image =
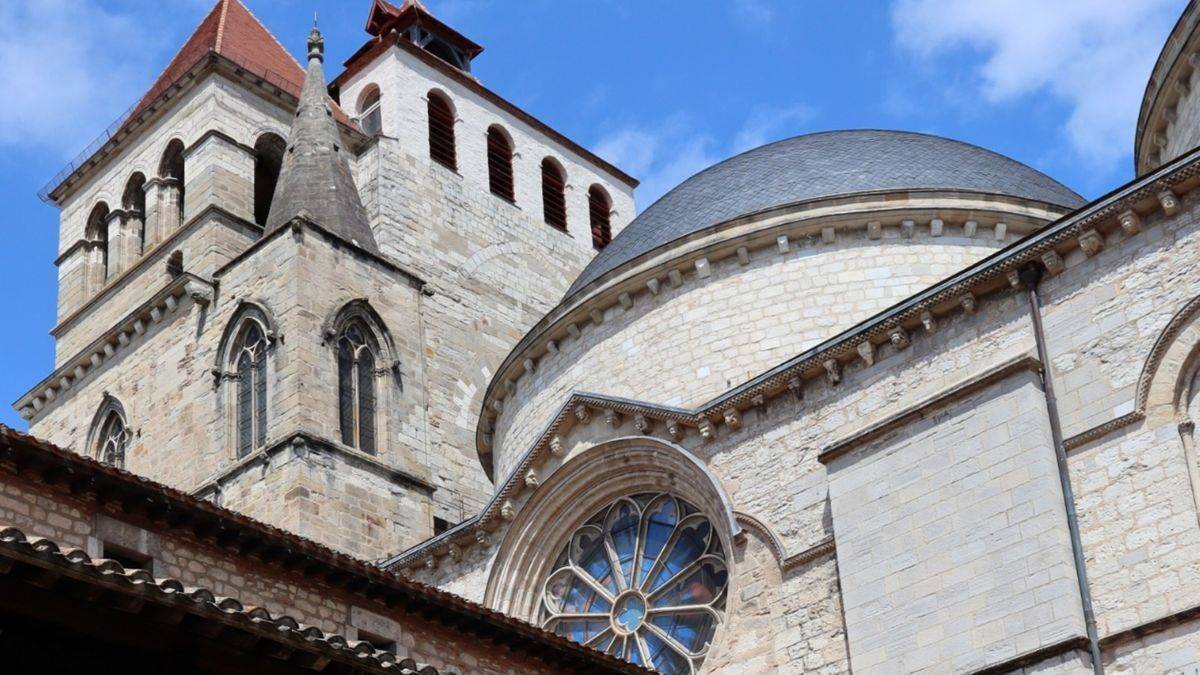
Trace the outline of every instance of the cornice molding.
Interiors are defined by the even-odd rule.
[[[827,465],[831,462],[874,440],[912,423],[932,416],[948,405],[979,392],[994,384],[1001,382],[1019,373],[1026,372],[1042,373],[1043,365],[1033,354],[1022,354],[1000,364],[973,375],[915,403],[875,424],[869,426],[851,436],[835,442],[818,453],[818,461]]]
[[[1112,236],[1130,238],[1140,233],[1144,219],[1160,213],[1170,217],[1179,211],[1181,196],[1197,187],[1200,170],[1200,149],[1123,187],[985,259],[711,400],[699,408],[699,414],[715,425],[724,419],[726,410],[742,410],[791,390],[802,392],[806,381],[822,377],[837,378],[843,365],[858,360],[872,366],[878,346],[890,344],[902,350],[914,334],[937,331],[939,322],[975,311],[978,305],[1019,286],[1016,271],[1030,263],[1044,267],[1053,276],[1066,270],[1065,254],[1077,246],[1085,257],[1099,253],[1094,244],[1097,237],[1103,241]],[[537,368],[537,361],[527,354],[539,348],[552,355],[558,350],[557,342],[549,337],[550,330],[542,330],[512,351],[487,388],[476,436],[477,450],[490,470],[492,453],[491,434],[510,386],[503,385]],[[593,306],[591,315],[603,319],[603,313]],[[698,265],[696,277],[703,275]]]
[[[242,252],[228,261],[214,272],[213,277],[218,281],[231,269],[252,256],[270,242],[285,235],[302,236],[304,229],[311,230],[337,246],[351,251],[363,258],[373,262],[405,280],[412,287],[419,290],[433,289],[427,281],[390,258],[366,249],[330,231],[315,221],[299,216],[279,228],[265,234]]]
[[[1147,83],[1141,106],[1135,132],[1134,161],[1136,174],[1146,173],[1161,160],[1161,148],[1155,144],[1154,135],[1163,133],[1163,140],[1179,104],[1183,98],[1178,88],[1169,86],[1173,82],[1181,84],[1185,91],[1190,88],[1192,76],[1200,65],[1200,35],[1196,28],[1200,20],[1200,10],[1196,0],[1190,0],[1174,26],[1159,55]],[[1191,69],[1184,75],[1185,67]]]
[[[436,490],[435,486],[420,477],[389,465],[375,457],[335,441],[307,431],[297,431],[288,434],[247,455],[208,479],[190,491],[197,498],[209,500],[222,492],[224,486],[252,469],[259,468],[264,472],[269,469],[273,457],[287,450],[291,450],[294,456],[301,456],[314,449],[330,452],[361,468],[365,469],[392,482],[416,489],[428,495]]]

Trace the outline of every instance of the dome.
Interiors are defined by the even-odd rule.
[[[657,247],[732,218],[810,199],[893,190],[951,190],[1004,195],[1072,209],[1082,206],[1086,201],[1073,191],[1044,174],[1010,158],[970,144],[930,135],[898,131],[855,130],[826,132],[794,137],[756,148],[709,167],[682,182],[635,218],[591,261],[567,292],[568,296],[620,266]]]

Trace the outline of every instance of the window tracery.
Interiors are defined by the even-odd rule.
[[[99,432],[95,438],[95,456],[101,463],[120,468],[124,468],[130,433],[125,420],[118,406],[114,404],[108,404],[109,410],[102,414],[102,421],[99,427]]]
[[[255,450],[265,446],[267,402],[266,367],[266,357],[269,344],[265,333],[258,321],[248,320],[241,332],[233,352],[234,376],[236,383],[236,425],[238,457],[246,456]]]
[[[709,519],[687,502],[666,494],[644,494],[617,499],[575,531],[542,587],[542,625],[548,630],[594,648],[664,673],[689,675],[699,670],[723,616],[728,580],[724,551]]]
[[[377,350],[368,330],[358,320],[346,324],[337,341],[339,417],[343,443],[371,454],[375,453],[375,432],[376,394],[375,385]]]

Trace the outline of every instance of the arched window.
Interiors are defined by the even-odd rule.
[[[435,161],[453,170],[457,170],[454,126],[454,111],[448,99],[441,93],[431,90],[428,95],[428,116],[430,157]]]
[[[382,133],[381,90],[377,85],[371,85],[361,94],[358,107],[360,127],[365,135],[374,136]]]
[[[159,236],[165,237],[171,234],[182,224],[185,199],[185,178],[184,147],[181,140],[173,139],[164,151],[159,168],[159,177],[164,183],[162,202],[159,207],[163,215],[165,226]]]
[[[93,419],[89,439],[89,445],[93,456],[100,462],[124,469],[131,434],[123,407],[115,398],[107,395]]]
[[[97,458],[103,463],[122,468],[124,467],[126,453],[128,445],[128,431],[124,420],[116,411],[109,413],[101,429],[99,438],[100,444],[97,451]]]
[[[134,240],[129,248],[131,252],[139,256],[144,253],[146,240],[145,221],[146,202],[145,187],[146,179],[142,173],[138,172],[131,176],[126,185],[122,200],[122,208],[126,211],[128,222],[128,233]]]
[[[513,150],[511,140],[505,131],[498,125],[493,125],[488,128],[487,135],[487,154],[489,177],[489,186],[492,193],[510,202],[515,202],[512,158]]]
[[[339,420],[343,443],[371,454],[376,452],[375,437],[376,394],[375,381],[378,348],[369,329],[359,321],[353,320],[345,325],[337,339],[338,394],[339,398]]]
[[[254,146],[255,152],[254,215],[255,222],[261,226],[266,224],[282,165],[286,144],[283,138],[273,133],[267,133],[258,138]]]
[[[108,223],[110,211],[107,203],[101,202],[94,206],[89,215],[85,228],[85,239],[89,244],[90,252],[87,265],[88,270],[87,277],[88,295],[94,294],[99,291],[108,277],[109,269],[109,242]]]
[[[561,167],[554,159],[546,157],[541,164],[544,221],[555,228],[566,231],[567,225],[565,194],[565,173]]]
[[[709,520],[690,504],[667,494],[643,494],[618,499],[573,532],[542,588],[541,605],[543,626],[548,630],[594,648],[663,673],[689,675],[699,670],[719,623],[725,603],[729,575],[721,542]]]
[[[266,434],[267,399],[266,366],[268,343],[267,337],[261,324],[253,319],[245,321],[234,344],[232,355],[233,373],[236,384],[236,432],[238,457],[244,456],[265,446]]]
[[[606,247],[612,238],[610,220],[611,202],[606,191],[600,185],[594,184],[589,189],[588,193],[590,222],[593,246],[598,251]]]

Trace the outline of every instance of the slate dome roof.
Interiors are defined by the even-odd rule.
[[[732,218],[801,201],[825,197],[892,190],[957,190],[1003,195],[1045,202],[1072,210],[1085,204],[1085,200],[1067,187],[1031,167],[977,146],[937,136],[909,132],[870,130],[823,132],[793,137],[753,149],[713,165],[682,182],[639,215],[594,258],[568,290],[567,297],[621,265],[657,247]]]

